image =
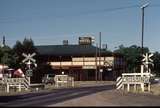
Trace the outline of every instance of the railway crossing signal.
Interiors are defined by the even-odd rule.
[[[36,53],[30,54],[28,54],[28,55],[24,53],[22,54],[25,58],[22,62],[28,65],[28,69],[29,68],[26,72],[26,76],[30,76],[29,77],[33,75],[33,72],[30,66],[32,64],[36,65],[34,66],[37,67],[36,60],[32,57],[36,55]]]
[[[27,57],[22,61],[23,63],[29,60],[30,61],[34,62],[35,64],[36,60],[32,58],[34,57],[33,56],[37,55],[35,54],[37,53],[30,54],[32,55],[28,54],[28,55],[24,53],[22,55],[25,57]]]
[[[142,64],[146,65],[151,64],[153,65],[152,61],[153,62],[154,61],[150,58],[154,55],[152,54],[145,53],[147,54],[143,55],[144,59],[143,57],[142,62],[145,62]]]

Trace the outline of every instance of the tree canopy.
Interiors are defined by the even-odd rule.
[[[15,55],[13,50],[8,46],[2,46],[4,47],[0,47],[0,63],[4,65],[7,65],[12,68],[12,66],[13,68],[16,61],[15,60]]]
[[[32,39],[28,39],[26,38],[22,41],[24,42],[17,41],[13,48],[14,52],[15,52],[16,64],[16,68],[23,67],[24,67],[24,64],[22,64],[22,60],[25,58],[22,56],[22,53],[30,54],[29,53],[31,54],[35,52],[37,52],[35,47],[34,44],[33,40]]]
[[[141,47],[137,46],[138,45],[133,45],[129,47],[125,47],[122,45],[120,45],[118,49],[113,52],[118,53],[119,53],[123,55],[124,55],[125,58],[127,63],[127,72],[132,72],[139,71],[139,67],[141,63],[142,56],[141,51]],[[144,53],[149,53],[149,50],[146,46],[144,49]]]

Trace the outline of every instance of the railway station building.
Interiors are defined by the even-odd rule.
[[[108,80],[115,80],[119,75],[120,77],[121,73],[125,71],[125,60],[123,56],[123,55],[118,54],[110,52],[103,48],[97,48],[99,47],[93,45],[90,39],[91,38],[86,37],[88,38],[82,39],[79,38],[79,43],[77,44],[68,44],[68,42],[64,41],[62,45],[42,45],[36,46],[39,56],[38,56],[42,63],[43,62],[49,64],[52,68],[54,72],[54,74],[62,74],[62,72],[65,74],[72,76],[73,76],[75,81],[83,81]]]

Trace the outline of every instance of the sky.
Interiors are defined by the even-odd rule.
[[[12,47],[14,46],[17,40],[21,41],[25,38],[32,38],[35,45],[61,45],[63,40],[68,40],[70,44],[78,44],[78,37],[89,36],[93,36],[95,39],[95,44],[99,42],[99,32],[101,32],[102,40],[102,44],[107,44],[109,50],[113,51],[120,45],[122,44],[127,47],[132,45],[136,45],[141,46],[141,22],[141,14],[142,12],[140,6],[146,3],[149,3],[149,6],[145,8],[144,39],[144,46],[149,48],[151,52],[160,51],[160,0],[0,0],[0,43],[2,43],[2,37],[5,36],[6,38],[6,44]]]

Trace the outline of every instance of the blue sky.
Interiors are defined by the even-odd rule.
[[[7,44],[12,47],[16,42],[18,40],[22,41],[25,37],[29,38],[30,36],[34,41],[35,45],[43,45],[62,44],[62,40],[69,40],[69,44],[78,44],[78,37],[87,35],[91,35],[95,37],[96,43],[98,43],[99,32],[103,33],[102,34],[102,44],[107,44],[109,50],[115,50],[115,46],[116,47],[122,44],[125,46],[136,45],[141,45],[141,10],[139,6],[143,4],[148,2],[150,3],[149,7],[145,8],[145,21],[144,42],[144,46],[149,47],[151,51],[160,51],[160,0],[0,0],[0,38],[1,38],[0,42],[2,42],[3,35],[5,35]]]

